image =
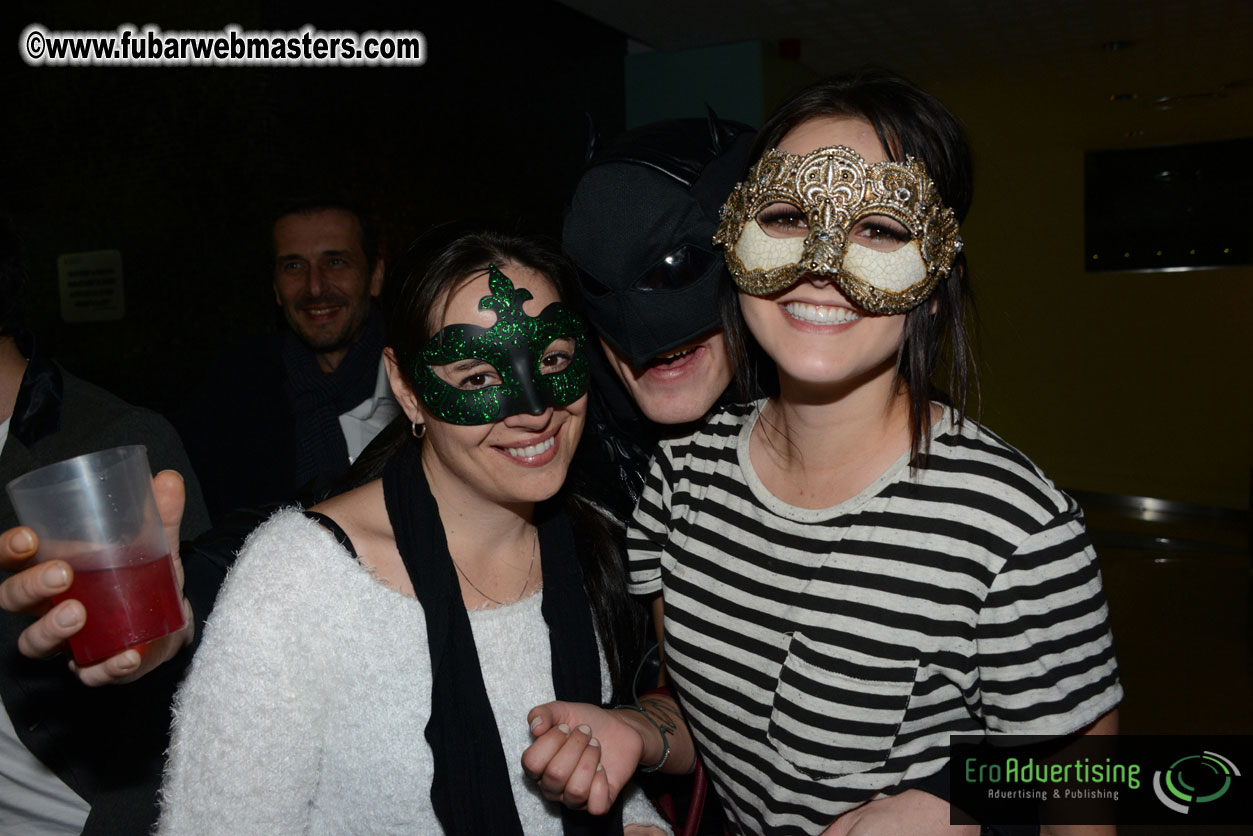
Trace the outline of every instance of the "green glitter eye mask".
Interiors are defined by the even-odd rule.
[[[586,337],[582,319],[563,304],[555,301],[534,317],[525,314],[522,303],[533,298],[526,288],[516,289],[509,278],[492,263],[488,268],[490,294],[479,299],[479,310],[492,310],[498,319],[491,329],[472,324],[451,324],[442,329],[425,343],[413,370],[417,391],[430,412],[443,421],[459,425],[484,425],[518,414],[542,414],[545,410],[569,405],[585,393],[588,385],[588,364],[585,347]],[[456,387],[438,376],[431,367],[468,360],[475,360],[492,365],[501,383],[471,390]],[[542,365],[551,344],[566,338],[574,343],[566,367],[545,375]]]

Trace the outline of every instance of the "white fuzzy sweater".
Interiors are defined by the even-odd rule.
[[[424,614],[419,603],[387,587],[349,556],[326,530],[297,511],[281,511],[251,535],[223,587],[190,672],[175,701],[173,735],[163,790],[159,835],[174,836],[321,834],[442,834],[430,800],[432,754],[423,733],[430,714],[431,673]],[[525,718],[531,706],[553,699],[549,644],[537,594],[513,606],[470,613],[485,682],[512,775],[514,799],[526,834],[561,834],[558,808],[542,798],[520,768],[520,755],[531,740]],[[631,790],[623,822],[665,825],[641,793]],[[602,666],[604,699],[610,689]]]

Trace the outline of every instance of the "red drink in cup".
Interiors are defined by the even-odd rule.
[[[170,552],[156,507],[145,447],[131,446],[101,451],[41,468],[9,482],[7,489],[20,521],[34,530],[40,541],[36,561],[65,560],[73,570],[72,586],[55,600],[78,599],[86,610],[86,625],[68,641],[78,664],[90,666],[126,649],[141,646],[186,626]]]
[[[76,599],[82,603],[88,615],[85,626],[68,641],[75,660],[82,667],[102,661],[128,648],[140,646],[182,628],[185,621],[170,555],[149,559],[143,555],[103,556],[98,553],[80,558],[83,563],[99,562],[110,568],[75,570],[71,588],[54,600]]]

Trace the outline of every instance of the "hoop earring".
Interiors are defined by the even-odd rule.
[[[419,425],[415,422],[411,422],[411,433],[414,438],[420,440],[424,437],[426,431],[426,427],[425,423]]]

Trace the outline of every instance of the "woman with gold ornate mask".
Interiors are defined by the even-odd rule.
[[[918,802],[915,788],[947,765],[949,734],[1061,734],[1114,730],[1121,693],[1097,562],[1078,507],[1018,451],[964,416],[969,363],[966,326],[967,272],[958,226],[969,208],[972,170],[962,127],[941,103],[894,74],[866,71],[815,83],[782,106],[759,133],[752,171],[728,199],[716,240],[723,245],[744,325],[778,367],[779,392],[755,403],[724,408],[692,437],[661,442],[628,538],[633,593],[655,597],[669,680],[682,707],[621,755],[606,744],[599,755],[613,787],[640,764],[689,764],[694,742],[735,833],[842,834],[863,817],[899,818]],[[544,722],[587,722],[587,715],[563,705],[540,709]],[[910,825],[911,833],[948,828],[948,805],[938,803],[931,826]],[[947,348],[948,395],[931,384]],[[888,795],[900,805],[866,803]]]

